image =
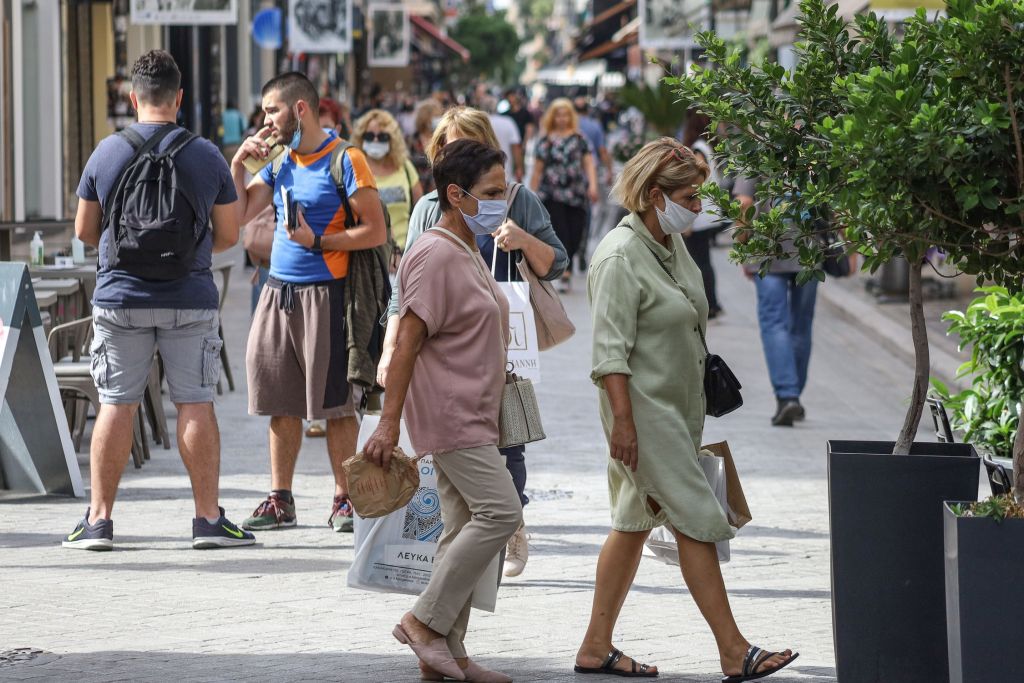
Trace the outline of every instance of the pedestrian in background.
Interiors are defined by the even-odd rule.
[[[588,295],[593,321],[592,381],[598,386],[601,420],[609,446],[608,479],[613,527],[599,554],[591,619],[576,658],[576,672],[656,677],[658,668],[634,662],[611,644],[616,620],[636,574],[646,538],[655,526],[668,525],[675,534],[684,581],[715,637],[724,674],[775,672],[797,657],[788,650],[776,655],[753,647],[740,633],[730,608],[714,543],[734,537],[733,531],[698,461],[705,414],[703,387],[705,352],[703,341],[708,309],[699,270],[678,236],[690,229],[702,206],[697,190],[709,173],[706,164],[675,139],[663,138],[649,143],[627,162],[613,189],[613,196],[631,213],[604,238],[596,250],[588,277]]]
[[[392,235],[397,245],[399,257],[405,247],[412,208],[423,194],[417,170],[409,158],[404,139],[397,121],[389,112],[379,109],[369,111],[357,120],[354,127],[354,144],[362,149],[366,156],[370,168],[376,180],[378,191],[389,212]]]
[[[580,132],[576,113],[569,99],[559,98],[552,102],[541,120],[541,136],[537,139],[534,165],[530,187],[543,201],[559,239],[565,247],[570,265],[578,251],[587,227],[588,206],[597,202],[599,197],[595,162],[590,143]],[[562,293],[568,292],[571,285],[571,267],[561,276],[560,287]]]
[[[221,150],[226,160],[230,160],[234,155],[242,141],[246,126],[246,120],[232,100],[228,100],[226,106],[221,115]]]
[[[337,531],[352,531],[352,508],[342,463],[356,453],[358,389],[348,381],[348,335],[345,325],[337,324],[353,304],[346,286],[351,252],[376,247],[386,240],[385,220],[372,174],[361,150],[353,147],[340,152],[340,163],[331,163],[342,141],[319,125],[319,98],[313,84],[302,73],[289,72],[266,82],[261,95],[271,138],[252,137],[243,142],[231,165],[243,220],[249,220],[273,203],[278,221],[271,254],[270,275],[260,297],[251,326],[246,355],[250,415],[269,416],[270,494],[242,524],[249,529],[273,529],[297,525],[292,485],[302,439],[302,420],[326,419],[327,449],[334,478],[334,496],[328,523]],[[266,160],[273,143],[288,145],[288,151],[266,166],[246,185],[245,159],[252,157]],[[343,203],[337,187],[343,182],[349,202]],[[346,213],[351,206],[353,225],[346,226]],[[285,194],[294,202],[285,209]]]
[[[494,278],[498,281],[522,281],[515,263],[524,258],[532,270],[543,280],[556,280],[569,264],[564,248],[556,236],[547,212],[537,196],[524,185],[509,206],[508,219],[490,234],[477,235],[476,241],[485,267],[489,270],[496,247],[500,252],[495,260]],[[471,108],[455,107],[445,113],[428,148],[432,158],[436,158],[448,143],[461,139],[471,139],[498,150],[498,144],[486,113]],[[436,190],[423,197],[414,208],[410,223],[407,248],[411,248],[416,239],[441,219],[441,207]],[[389,364],[395,348],[398,331],[398,317],[401,295],[399,288],[394,288],[388,312],[388,325],[377,379],[379,384],[386,387]],[[525,491],[527,472],[524,445],[500,449],[513,480],[522,506],[530,503]],[[513,577],[521,574],[528,560],[528,546],[525,526],[521,526],[509,541],[503,571],[506,576]]]
[[[711,250],[716,234],[727,225],[727,221],[723,220],[718,206],[708,205],[695,222],[693,230],[682,236],[688,251],[700,269],[705,292],[709,306],[709,318],[716,318],[722,311],[717,294],[716,280],[711,257]],[[684,128],[682,142],[710,167],[708,181],[716,185],[723,185],[723,178],[712,147],[707,138],[711,122],[708,116],[694,110],[688,114]]]
[[[219,505],[220,437],[213,401],[220,374],[219,298],[211,270],[213,252],[234,247],[239,235],[236,189],[221,153],[212,143],[174,125],[183,95],[180,70],[169,52],[155,49],[138,58],[132,69],[131,101],[139,120],[123,132],[103,139],[86,163],[77,192],[79,199],[75,224],[76,237],[99,250],[93,305],[94,341],[91,350],[91,372],[101,404],[93,431],[90,451],[91,501],[84,517],[62,543],[65,548],[109,551],[113,546],[112,511],[120,479],[132,447],[133,424],[158,350],[162,358],[170,396],[178,412],[178,448],[190,478],[196,508],[192,526],[194,549],[254,544],[254,536],[228,521]],[[155,141],[157,152],[170,154],[179,206],[185,202],[193,213],[189,223],[180,214],[174,224],[186,232],[175,239],[189,248],[170,253],[183,262],[183,274],[154,280],[154,263],[167,263],[167,229],[158,244],[151,244],[143,233],[134,244],[120,243],[124,226],[102,229],[112,210],[123,217],[125,205],[113,206],[117,186],[139,146]],[[161,206],[161,211],[175,207],[175,197],[162,194],[138,205]],[[138,216],[134,220],[166,218],[162,216]]]
[[[772,261],[765,276],[759,275],[757,264],[745,264],[743,268],[746,275],[753,280],[756,288],[758,321],[765,358],[776,401],[775,411],[771,419],[772,426],[793,426],[794,422],[805,419],[807,411],[799,400],[806,385],[812,344],[812,331],[818,281],[812,278],[802,285],[796,280],[801,268],[792,240],[796,233],[795,229],[789,231],[783,240],[786,257]],[[758,212],[763,208],[756,201],[757,180],[746,177],[736,179],[733,192],[743,209]],[[736,233],[736,240],[744,241],[749,235],[742,229]]]
[[[602,123],[590,115],[591,108],[586,96],[577,96],[573,102],[579,121],[580,131],[590,143],[595,163],[603,169],[603,173],[598,175],[601,189],[598,201],[588,205],[588,215],[585,229],[578,252],[578,266],[581,272],[585,272],[587,267],[587,255],[589,239],[593,229],[603,223],[604,213],[601,209],[605,203],[607,190],[610,188],[613,176],[612,161],[605,142],[605,131]]]
[[[504,154],[495,148],[472,140],[460,140],[444,147],[436,158],[432,169],[439,189],[440,220],[410,247],[398,275],[402,296],[396,349],[389,365],[387,389],[380,424],[362,449],[367,459],[386,468],[399,439],[399,426],[403,413],[417,455],[433,454],[444,531],[435,554],[431,579],[411,611],[405,614],[394,630],[394,636],[417,654],[423,680],[453,679],[493,683],[511,683],[510,677],[485,669],[469,658],[464,645],[475,585],[522,522],[522,511],[511,476],[502,464],[498,448],[498,417],[507,361],[509,304],[481,261],[475,238],[495,232],[504,216],[507,190]]]
[[[421,188],[425,194],[435,189],[431,170],[431,162],[427,151],[435,130],[446,109],[437,97],[431,97],[417,104],[414,117],[415,133],[409,139],[407,145],[410,157],[419,174]]]

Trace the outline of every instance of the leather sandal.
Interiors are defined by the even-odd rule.
[[[766,660],[776,655],[781,656],[782,653],[770,652],[750,644],[744,659],[740,675],[727,675],[721,679],[723,683],[741,683],[761,679],[776,673],[790,664],[798,657],[800,653],[792,653],[781,665],[758,672],[758,668],[764,664]]]
[[[653,671],[651,666],[647,664],[639,664],[634,660],[631,661],[631,670],[622,670],[614,668],[624,655],[620,650],[613,648],[609,653],[602,665],[599,667],[583,667],[579,665],[574,666],[575,673],[613,675],[623,677],[646,677],[651,678],[659,676],[659,672]]]

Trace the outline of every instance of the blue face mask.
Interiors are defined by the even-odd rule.
[[[485,200],[477,198],[464,189],[459,188],[466,195],[478,200],[478,211],[476,215],[470,216],[460,210],[470,230],[476,235],[488,235],[494,232],[505,220],[508,210],[508,204],[505,199],[495,200]]]
[[[293,111],[296,122],[296,130],[292,137],[292,138],[288,145],[293,150],[297,150],[301,142],[301,120],[298,115],[298,113]]]

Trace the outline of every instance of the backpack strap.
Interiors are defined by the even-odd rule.
[[[357,224],[352,210],[344,180],[344,172],[343,163],[346,151],[354,145],[346,140],[339,138],[339,144],[331,151],[330,168],[330,172],[335,184],[345,210],[345,225],[346,229],[352,228]]]
[[[118,132],[118,135],[129,142],[133,149],[136,153],[145,143],[147,141],[138,133],[129,127]]]
[[[186,130],[175,139],[175,140],[171,142],[167,149],[164,151],[163,155],[173,159],[184,147],[198,137],[190,131]]]

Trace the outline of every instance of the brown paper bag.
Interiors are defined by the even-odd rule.
[[[349,494],[356,513],[365,518],[382,517],[406,506],[412,498],[419,487],[419,470],[416,459],[408,457],[401,448],[395,448],[387,471],[365,459],[362,450],[343,463],[350,489]]]
[[[702,450],[706,450],[723,459],[725,466],[727,488],[728,510],[727,515],[730,525],[738,530],[753,519],[747,503],[729,446],[726,440],[722,442],[702,446]]]

